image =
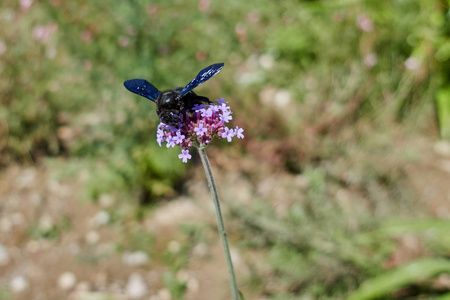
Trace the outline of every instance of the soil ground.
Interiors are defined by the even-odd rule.
[[[56,180],[44,165],[29,167],[12,165],[1,171],[0,184],[0,299],[145,299],[160,300],[171,299],[170,294],[161,278],[168,266],[151,256],[116,250],[116,246],[127,242],[126,232],[140,230],[151,232],[155,238],[152,247],[156,250],[178,252],[185,239],[178,227],[185,222],[195,222],[208,225],[210,238],[208,243],[199,243],[193,246],[188,266],[174,275],[187,284],[186,300],[229,299],[227,272],[220,244],[214,232],[215,221],[214,212],[209,200],[209,194],[200,169],[187,184],[186,196],[182,196],[158,206],[141,222],[131,220],[115,223],[110,220],[112,209],[133,210],[137,204],[133,202],[124,204],[110,195],[102,195],[97,203],[82,201],[83,173],[69,181]],[[420,200],[431,216],[450,219],[450,143],[421,140],[419,148],[420,159],[405,166],[407,180],[412,184]],[[217,176],[226,197],[232,196],[234,191],[243,197],[251,197],[253,188],[238,171],[230,171],[227,176]],[[249,256],[258,257],[258,253],[240,253],[238,249],[233,247],[233,256],[240,281],[245,281],[248,272],[245,261]],[[388,264],[395,265],[404,263],[405,255],[394,256]],[[249,293],[246,299],[264,299]],[[241,182],[236,189],[236,182]],[[232,231],[230,237],[233,242]]]

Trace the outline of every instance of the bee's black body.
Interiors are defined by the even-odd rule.
[[[212,102],[207,98],[202,96],[199,96],[192,91],[188,92],[188,93],[181,97],[179,96],[182,89],[181,87],[175,89],[162,92],[160,94],[156,100],[156,110],[157,114],[162,122],[169,125],[176,126],[178,125],[179,119],[185,111],[190,110],[195,104],[210,103]]]
[[[124,86],[130,91],[147,98],[156,103],[158,116],[163,123],[177,127],[181,117],[186,111],[191,109],[195,104],[212,103],[209,99],[203,96],[199,96],[192,91],[195,87],[204,82],[216,74],[222,69],[224,65],[223,63],[211,65],[201,70],[195,78],[183,88],[181,87],[161,92],[157,88],[147,81],[143,79],[134,79],[125,81]]]

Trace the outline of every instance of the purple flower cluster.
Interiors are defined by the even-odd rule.
[[[160,147],[163,142],[166,142],[167,148],[178,145],[182,148],[182,152],[178,157],[185,163],[192,157],[189,153],[189,149],[193,146],[200,147],[204,147],[209,144],[214,137],[226,138],[229,143],[233,137],[244,138],[243,129],[236,126],[233,130],[224,125],[232,120],[232,113],[229,106],[226,105],[229,103],[222,98],[217,100],[218,104],[208,104],[194,105],[191,111],[187,111],[183,117],[181,122],[179,122],[178,127],[172,126],[162,123],[159,124],[157,131],[157,141]]]

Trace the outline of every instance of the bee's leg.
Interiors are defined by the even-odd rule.
[[[212,102],[206,97],[200,96],[196,96],[195,103],[193,104],[200,104],[204,103],[211,104]]]
[[[194,105],[199,104],[197,105],[204,104],[209,104],[213,103],[207,98],[202,96],[199,96],[192,91],[190,92],[182,98],[184,100],[180,103],[181,105],[181,109],[182,111],[186,109],[190,110]]]

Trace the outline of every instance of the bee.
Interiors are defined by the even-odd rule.
[[[125,81],[124,85],[129,91],[144,97],[156,103],[156,112],[161,121],[166,124],[177,127],[181,119],[185,112],[193,108],[193,105],[212,102],[206,97],[200,96],[192,91],[197,86],[206,81],[218,73],[223,67],[225,63],[218,63],[209,66],[200,71],[197,76],[184,87],[185,88],[180,87],[160,92],[157,88],[147,81],[143,79],[133,79]]]

